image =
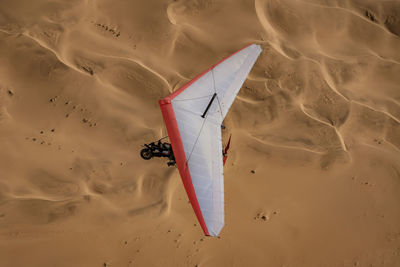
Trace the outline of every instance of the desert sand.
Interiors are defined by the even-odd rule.
[[[400,2],[372,0],[147,0],[115,1],[95,0],[0,0],[0,267],[39,266],[286,266],[400,266]],[[157,102],[221,59],[251,43],[259,44],[263,51],[243,86],[225,121],[224,141],[232,133],[232,144],[225,170],[226,225],[218,238],[205,237],[189,203],[177,169],[166,165],[166,159],[141,160],[139,153],[141,145],[167,135]]]

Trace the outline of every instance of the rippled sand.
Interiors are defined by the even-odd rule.
[[[371,0],[205,0],[149,1],[1,0],[0,8],[0,266],[305,266],[400,266],[400,2]],[[263,51],[226,118],[224,135],[232,134],[231,152],[225,169],[226,225],[219,238],[204,237],[184,190],[177,170],[166,166],[166,160],[143,161],[138,154],[142,144],[164,136],[166,132],[157,102],[224,57],[250,43],[260,44]]]

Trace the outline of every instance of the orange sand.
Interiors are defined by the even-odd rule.
[[[94,0],[1,0],[0,8],[0,266],[66,266],[294,266],[400,266],[400,2],[371,0],[146,0],[116,1]],[[225,167],[226,225],[219,238],[204,237],[186,195],[177,170],[166,166],[166,159],[143,161],[139,155],[141,144],[163,137],[166,133],[157,101],[229,54],[250,43],[261,44],[263,51],[225,120],[226,133],[232,133],[230,156]]]

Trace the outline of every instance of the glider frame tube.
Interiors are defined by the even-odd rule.
[[[212,104],[214,100],[217,95],[217,93],[214,93],[214,95],[212,97],[205,110],[201,117],[204,118],[205,118],[205,116],[207,112]]]

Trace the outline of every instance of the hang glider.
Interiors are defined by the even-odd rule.
[[[224,195],[223,162],[221,127],[222,122],[246,78],[261,52],[260,46],[254,44],[243,48],[210,68],[171,94],[159,101],[160,106],[174,154],[177,167],[192,206],[205,235],[218,236],[224,225]]]

